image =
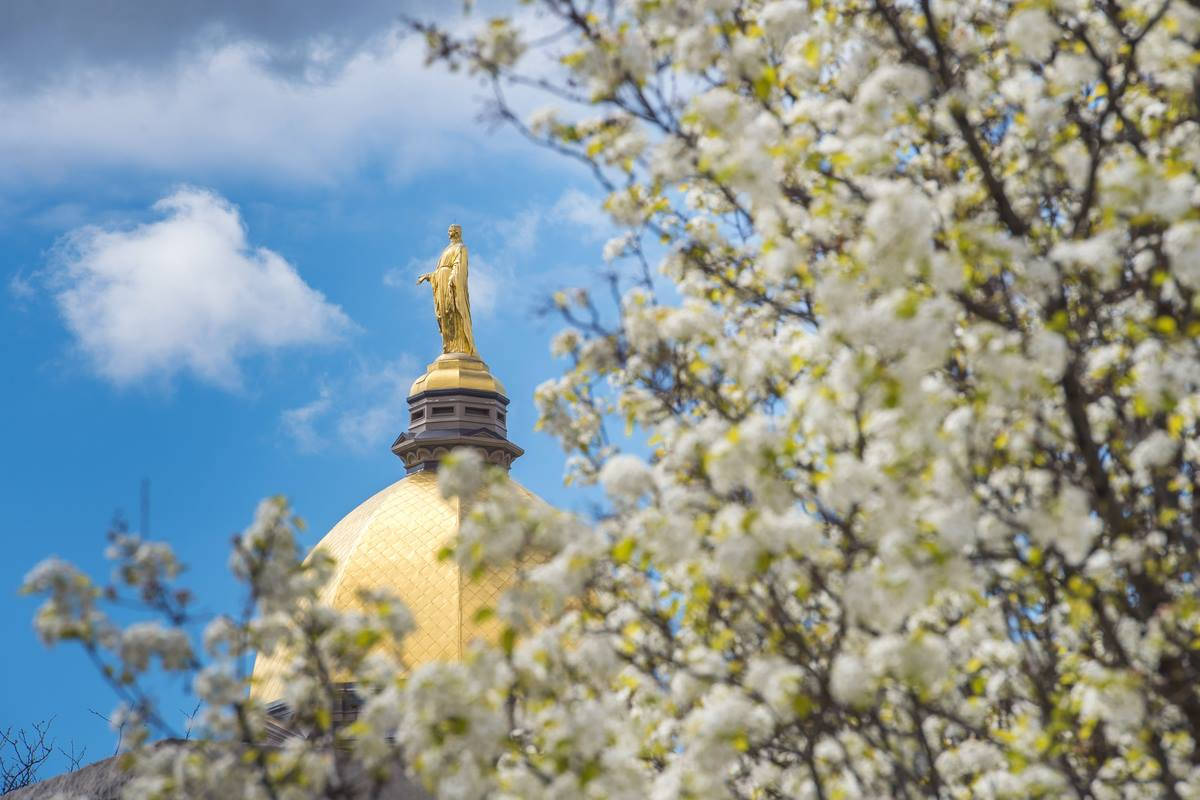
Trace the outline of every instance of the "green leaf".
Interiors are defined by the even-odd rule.
[[[614,561],[618,564],[624,564],[628,562],[636,546],[636,541],[631,537],[626,537],[619,541],[612,549],[612,556]]]
[[[514,649],[517,636],[516,630],[511,627],[506,627],[500,637],[500,644],[502,648],[507,655],[511,655]]]

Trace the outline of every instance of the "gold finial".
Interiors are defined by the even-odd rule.
[[[462,240],[461,225],[453,224],[448,227],[449,243],[441,253],[434,271],[422,274],[417,281],[418,285],[428,280],[432,288],[435,314],[443,342],[443,352],[478,356],[473,336],[468,289],[468,251]]]

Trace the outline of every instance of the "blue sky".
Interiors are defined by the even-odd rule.
[[[404,474],[387,447],[408,422],[404,400],[410,382],[441,349],[428,296],[413,284],[443,247],[447,223],[460,222],[472,256],[471,288],[480,353],[510,390],[509,435],[527,450],[513,475],[558,506],[582,508],[586,500],[561,486],[563,457],[556,441],[534,431],[533,388],[561,370],[546,348],[559,322],[536,313],[553,289],[592,282],[609,231],[588,177],[568,163],[477,121],[483,91],[470,77],[423,70],[421,42],[392,35],[397,4],[360,1],[334,13],[325,3],[165,4],[128,0],[123,18],[80,18],[79,3],[12,0],[0,36],[0,331],[4,375],[2,500],[9,544],[0,565],[4,654],[0,664],[0,728],[52,717],[58,741],[87,747],[89,761],[111,752],[113,736],[90,710],[107,713],[115,701],[76,648],[43,649],[31,631],[35,601],[15,594],[25,572],[45,555],[60,555],[104,579],[104,532],[118,509],[137,527],[139,481],[151,480],[151,534],[171,542],[190,566],[189,582],[215,611],[234,599],[225,567],[230,536],[246,524],[259,497],[283,492],[309,522],[311,543],[361,501]],[[190,706],[180,687],[163,687],[164,708]]]

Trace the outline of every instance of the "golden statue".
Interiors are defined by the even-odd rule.
[[[456,353],[477,356],[472,329],[468,289],[468,251],[462,240],[461,226],[452,223],[448,228],[449,243],[442,252],[434,271],[420,275],[417,284],[428,281],[432,287],[435,313],[443,342],[443,353]]]

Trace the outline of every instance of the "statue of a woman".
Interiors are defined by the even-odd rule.
[[[458,353],[477,356],[473,335],[468,292],[468,251],[462,240],[461,226],[453,224],[448,229],[449,243],[442,252],[434,271],[420,275],[417,284],[429,281],[433,291],[435,313],[443,341],[443,353]]]

